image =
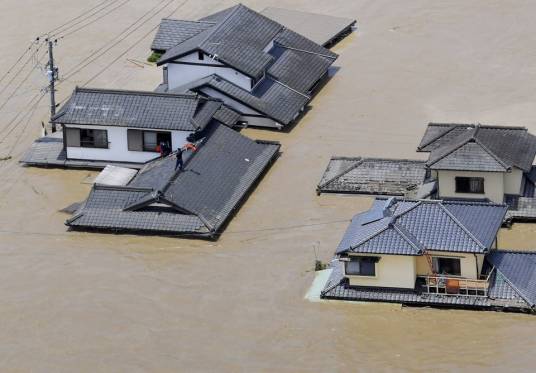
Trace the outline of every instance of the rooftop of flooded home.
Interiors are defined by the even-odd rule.
[[[242,132],[252,138],[282,142],[282,155],[226,229],[226,234],[217,242],[158,237],[67,232],[63,223],[70,216],[58,210],[87,197],[95,171],[20,167],[18,160],[41,133],[41,121],[48,121],[48,96],[41,100],[27,125],[27,118],[10,123],[47,81],[37,70],[4,107],[0,151],[0,176],[0,270],[2,371],[214,371],[264,371],[295,372],[341,371],[357,366],[364,370],[487,370],[528,371],[535,365],[533,315],[406,308],[394,304],[341,302],[312,303],[302,298],[312,282],[315,258],[328,263],[353,214],[370,208],[371,198],[315,194],[317,184],[332,154],[413,159],[425,123],[435,121],[524,125],[535,134],[536,67],[533,62],[534,3],[387,1],[253,0],[245,3],[258,11],[270,6],[358,19],[358,30],[331,48],[338,56],[330,81],[310,103],[313,107],[289,133],[248,129]],[[213,0],[195,2],[174,2],[100,57],[100,47],[113,45],[122,31],[154,6],[155,2],[132,0],[86,28],[60,40],[54,52],[62,76],[94,57],[95,61],[57,86],[57,102],[67,99],[76,85],[81,85],[105,69],[90,85],[105,88],[148,90],[162,82],[161,70],[145,63],[155,28],[164,17],[196,20],[235,4]],[[0,66],[11,66],[33,37],[54,28],[100,2],[49,0],[44,8],[42,2],[5,0],[0,5],[3,17]],[[510,229],[501,229],[498,240],[503,247],[534,250],[535,224],[516,224]]]

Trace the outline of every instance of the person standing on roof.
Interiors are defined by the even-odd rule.
[[[182,155],[185,150],[190,150],[194,152],[198,149],[197,148],[194,144],[190,143],[186,143],[182,148],[178,148],[176,152],[176,163],[175,170],[180,169],[182,172],[184,163],[183,164],[183,159]]]
[[[183,149],[179,147],[176,152],[176,161],[175,170],[179,169],[180,170],[182,171],[183,169],[183,156],[182,158]]]

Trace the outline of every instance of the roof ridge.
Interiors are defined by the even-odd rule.
[[[358,159],[354,160],[357,162],[349,167],[347,168],[349,169],[344,170],[326,181],[317,187],[322,188],[334,181],[335,179],[339,178],[344,175],[358,167],[362,164],[363,164],[364,160],[362,157],[358,157]]]
[[[276,44],[283,48],[287,49],[315,55],[331,59],[334,61],[339,57],[337,55],[333,56],[328,55],[321,53],[319,53],[298,48],[288,46],[278,41],[274,40],[274,44]],[[295,32],[295,31],[285,28],[285,30],[289,30],[293,32]],[[305,37],[299,34],[297,34],[303,37]]]
[[[210,36],[211,36],[225,24],[241,7],[245,7],[240,3],[239,3],[226,15],[225,16],[215,27],[208,29],[211,32],[208,32],[206,36],[199,42],[199,46],[202,48],[204,43],[205,43]]]
[[[181,22],[201,23],[211,24],[215,24],[218,22],[211,21],[193,20],[187,20],[179,19],[175,18],[165,17],[160,20],[167,20]]]
[[[443,133],[436,136],[417,148],[419,150],[426,147],[427,146],[441,138],[447,134],[453,131],[459,125],[453,124],[442,124],[430,123],[429,122],[428,127],[433,126],[446,126],[450,127],[448,130]]]
[[[443,154],[442,152],[435,160],[431,161],[430,162],[430,158],[425,164],[429,167],[433,165],[446,157],[462,147],[472,140],[472,137],[469,137],[459,144],[454,146],[449,150]],[[448,143],[444,146],[448,149]],[[438,148],[439,149],[442,147]]]
[[[464,231],[472,240],[476,242],[478,246],[485,250],[489,249],[475,237],[458,219],[441,203],[439,203],[440,208]]]
[[[270,74],[268,78],[265,79],[270,79],[279,84],[287,88],[304,97],[308,99],[311,99],[311,96],[305,94],[283,83],[271,75]]]
[[[425,250],[424,245],[421,244],[414,235],[401,225],[396,223],[397,222],[392,222],[392,226],[403,238],[405,240],[412,246],[417,250],[417,254],[420,254]],[[419,247],[419,243],[423,248]]]
[[[493,152],[486,146],[477,138],[474,138],[475,143],[476,143],[482,147],[482,149],[495,159],[497,162],[507,170],[509,170],[513,167],[511,166],[509,166],[504,162]],[[476,137],[476,132],[475,135]]]
[[[496,271],[496,272],[500,273],[503,278],[514,290],[529,306],[533,308],[536,304],[528,299],[524,293],[515,285],[513,283],[502,271],[498,269],[496,265],[493,265],[493,267]]]
[[[156,92],[152,91],[124,90],[120,89],[92,88],[80,87],[76,86],[74,92],[97,93],[117,94],[128,95],[152,96],[163,97],[171,97],[193,99],[198,99],[201,97],[197,94],[179,93]],[[207,99],[212,100],[220,101],[222,100],[209,98]]]

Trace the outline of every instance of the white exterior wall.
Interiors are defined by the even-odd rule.
[[[100,160],[105,161],[127,162],[138,163],[144,163],[159,156],[159,154],[154,152],[132,151],[128,151],[127,127],[86,126],[65,125],[69,128],[108,130],[108,149],[98,148],[74,147],[67,147],[67,158],[74,159]],[[171,132],[173,150],[187,143],[186,138],[192,132],[184,131],[168,131]],[[133,129],[140,130],[140,128],[130,128]]]
[[[168,83],[169,89],[173,89],[211,75],[216,74],[229,81],[249,91],[252,89],[252,79],[245,75],[212,59],[206,55],[204,59],[199,61],[197,51],[174,61],[179,63],[170,63],[167,65],[168,69]],[[180,64],[180,62],[194,63],[197,65],[189,64]],[[211,66],[213,65],[220,65],[218,66]]]
[[[376,276],[359,276],[345,275],[349,280],[351,286],[373,286],[382,287],[405,288],[413,289],[415,287],[416,273],[416,263],[415,256],[393,255],[369,255],[372,256],[379,256],[380,260],[376,264]],[[364,254],[355,256],[368,256]]]
[[[504,198],[504,173],[500,172],[487,172],[465,171],[460,171],[440,170],[437,172],[439,183],[439,197],[442,198],[448,197],[474,199],[489,198],[492,202],[502,203]],[[455,177],[479,177],[484,178],[484,194],[464,193],[455,193]]]
[[[508,194],[521,195],[521,187],[522,181],[523,171],[517,168],[513,168],[511,172],[504,174],[504,193]]]

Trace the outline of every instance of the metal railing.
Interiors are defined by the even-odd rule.
[[[424,279],[424,292],[430,294],[453,295],[457,296],[486,297],[488,296],[489,281],[489,275],[484,279],[471,279],[442,275],[427,275],[417,277]]]

